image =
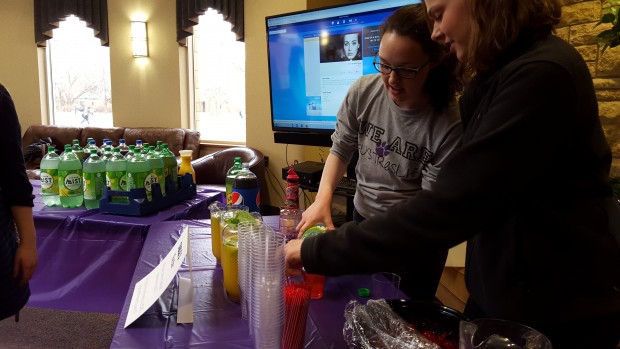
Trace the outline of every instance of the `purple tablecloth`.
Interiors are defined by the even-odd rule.
[[[222,280],[222,271],[211,251],[211,236],[208,221],[186,221],[165,222],[151,227],[135,270],[112,342],[111,348],[218,348],[253,348],[253,341],[249,335],[248,321],[241,318],[241,306],[229,301],[225,295]],[[160,298],[142,316],[125,330],[124,326],[135,284],[157,266],[176,242],[184,224],[189,225],[190,231],[194,294],[194,324],[176,324],[178,281],[179,276],[189,278],[189,270],[185,261],[174,280]],[[365,275],[352,276],[327,277],[323,299],[311,300],[305,338],[305,348],[346,348],[342,332],[344,321],[344,307],[351,300],[366,301],[357,296],[357,290],[361,287],[370,287],[370,277]],[[265,217],[265,221],[273,226],[277,224],[277,217]]]
[[[120,313],[139,256],[147,233],[150,226],[168,220],[199,218],[209,218],[208,205],[217,200],[224,200],[221,192],[199,191],[196,197],[149,216],[137,217],[102,214],[98,209],[88,210],[83,207],[70,209],[59,207],[45,207],[42,201],[39,182],[33,182],[35,197],[34,217],[36,230],[39,259],[37,270],[30,284],[32,293],[28,306],[59,309],[111,313]]]

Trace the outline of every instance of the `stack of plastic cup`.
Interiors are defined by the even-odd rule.
[[[241,294],[241,302],[242,318],[247,320],[249,317],[250,289],[251,279],[251,269],[250,236],[253,234],[260,234],[262,224],[263,226],[262,217],[257,213],[251,213],[258,220],[254,223],[243,222],[238,225],[238,281]]]
[[[250,234],[251,274],[249,314],[251,333],[254,338],[255,348],[281,348],[285,313],[284,295],[285,277],[284,250],[285,238],[283,234],[274,231],[266,224],[261,224],[258,234]]]

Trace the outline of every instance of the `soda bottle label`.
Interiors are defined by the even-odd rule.
[[[288,183],[285,189],[285,206],[291,208],[295,209],[299,208],[299,199],[298,195],[299,186],[297,185],[288,185]]]
[[[228,204],[232,204],[232,190],[236,174],[235,175],[227,176],[225,181],[226,199],[226,203]]]
[[[244,205],[249,207],[249,212],[260,212],[259,206],[260,202],[260,193],[259,188],[250,189],[232,188],[231,200],[232,204],[237,205]]]
[[[159,183],[159,180],[158,175],[152,172],[150,174],[149,172],[144,181],[144,188],[146,189],[147,193],[152,191],[152,189],[151,185],[155,183]]]
[[[232,193],[231,193],[227,195],[226,196],[226,203],[230,205],[231,203],[232,205]]]
[[[165,168],[153,168],[151,171],[151,173],[155,175],[157,178],[157,183],[159,183],[163,186],[164,184],[163,184],[165,181]],[[162,186],[162,190],[164,190],[164,189]]]
[[[59,195],[67,197],[68,196],[79,196],[83,195],[82,180],[82,172],[79,168],[74,170],[58,170],[59,184]]]
[[[42,195],[58,195],[58,169],[45,169],[41,171],[40,176],[42,191]]]
[[[106,174],[106,183],[108,187],[112,190],[120,190],[127,191],[127,177],[125,171],[107,171]]]
[[[84,199],[89,200],[95,200],[100,199],[102,195],[103,189],[104,178],[102,173],[98,172],[99,173],[83,173],[84,183]]]
[[[127,183],[128,189],[139,188],[145,188],[145,181],[147,177],[149,174],[149,172],[128,172],[127,175]]]

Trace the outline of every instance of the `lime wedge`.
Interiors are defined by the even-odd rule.
[[[314,226],[309,228],[303,233],[302,238],[303,239],[304,239],[308,237],[315,236],[324,233],[326,230],[325,226]]]

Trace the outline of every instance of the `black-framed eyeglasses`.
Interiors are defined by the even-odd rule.
[[[430,60],[426,62],[420,66],[416,68],[397,67],[393,67],[387,64],[382,63],[378,62],[378,58],[379,57],[375,56],[373,61],[373,65],[377,71],[385,75],[389,75],[392,71],[396,72],[396,75],[401,78],[408,79],[412,79],[416,78],[418,74],[430,61]]]

